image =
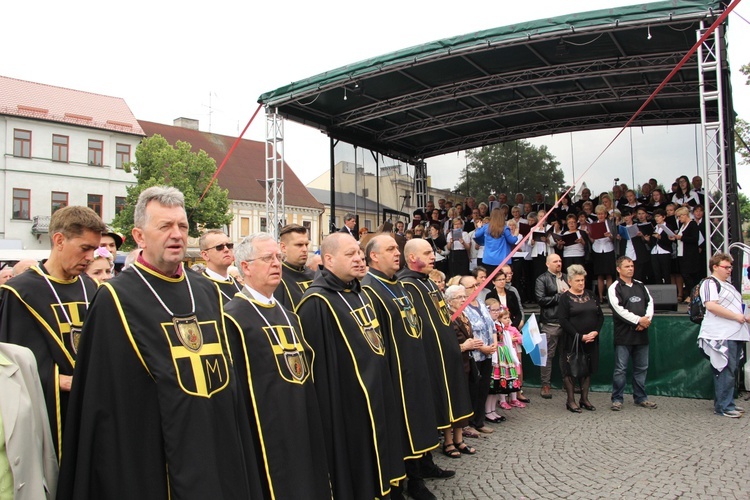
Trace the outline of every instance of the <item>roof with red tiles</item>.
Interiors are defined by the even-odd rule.
[[[143,131],[124,99],[87,92],[0,76],[0,115],[9,115],[41,120],[58,122],[87,127],[110,130],[137,135],[144,135]]]
[[[224,189],[228,189],[230,200],[261,202],[265,204],[265,143],[257,141],[242,139],[226,164],[218,176],[219,185]],[[237,137],[233,137],[141,120],[140,124],[147,136],[158,134],[165,138],[173,146],[178,140],[190,143],[193,151],[203,150],[216,161],[218,168]],[[307,189],[285,161],[284,181],[285,193],[285,205],[323,210],[324,208]]]

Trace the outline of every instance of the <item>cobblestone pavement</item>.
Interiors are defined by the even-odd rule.
[[[610,393],[591,393],[590,398],[597,411],[574,414],[566,410],[564,392],[555,389],[551,400],[541,399],[538,389],[528,389],[525,394],[532,400],[526,408],[497,412],[507,417],[507,421],[499,424],[486,424],[496,431],[486,437],[464,439],[478,450],[476,456],[464,455],[459,459],[448,458],[438,450],[434,453],[436,464],[457,471],[456,477],[446,480],[428,480],[427,485],[438,498],[448,499],[655,498],[750,498],[750,403],[738,397],[737,404],[748,408],[748,417],[733,419],[713,415],[712,401],[663,397],[650,397],[659,407],[652,410],[635,406],[627,393],[621,412],[610,411]]]

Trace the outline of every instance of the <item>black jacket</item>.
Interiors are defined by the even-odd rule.
[[[536,300],[540,308],[540,323],[559,323],[557,313],[560,294],[558,293],[556,276],[548,271],[546,271],[537,278],[535,285],[535,294]],[[567,275],[562,272],[562,280],[567,283]]]

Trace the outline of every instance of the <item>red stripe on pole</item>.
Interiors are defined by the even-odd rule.
[[[257,108],[244,128],[242,132],[236,139],[232,146],[227,153],[220,165],[217,169],[198,201],[198,205],[205,196],[210,188],[229,159],[238,145],[244,135],[262,107],[262,104],[259,104]]]

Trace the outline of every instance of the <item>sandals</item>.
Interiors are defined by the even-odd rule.
[[[475,438],[479,438],[480,437],[479,433],[470,427],[467,426],[462,429],[462,433],[463,437]]]
[[[465,442],[462,441],[458,443],[454,443],[455,448],[461,453],[465,454],[472,455],[476,453],[476,449],[467,445]]]
[[[443,454],[450,458],[457,459],[461,457],[462,451],[458,449],[454,443],[446,443],[448,444],[443,444],[442,449]],[[462,440],[461,444],[464,444],[466,447]]]

